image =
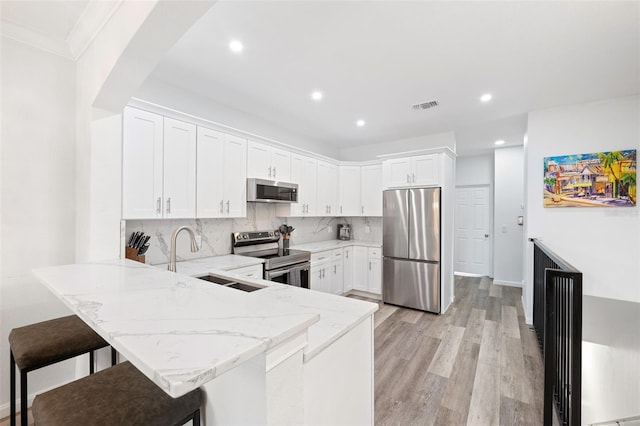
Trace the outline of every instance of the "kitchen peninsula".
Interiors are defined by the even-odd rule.
[[[205,392],[203,424],[298,424],[373,423],[373,313],[378,309],[375,304],[240,276],[207,266],[200,259],[198,275],[214,272],[225,277],[263,288],[249,293],[221,286],[189,276],[171,272],[127,260],[67,265],[34,270],[36,277],[73,311],[142,372],[170,395],[176,397],[198,387]]]

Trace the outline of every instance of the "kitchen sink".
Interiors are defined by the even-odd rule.
[[[208,275],[197,277],[196,278],[227,287],[235,289],[246,292],[251,292],[265,288],[261,286],[244,282],[240,282],[227,279],[214,274],[208,274]]]

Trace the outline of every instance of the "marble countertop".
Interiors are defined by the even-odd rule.
[[[306,363],[377,310],[376,304],[236,275],[210,266],[224,263],[222,259],[205,258],[183,262],[177,273],[127,260],[68,265],[36,269],[34,275],[69,307],[147,376],[170,395],[176,397],[198,387],[260,353],[267,351],[293,336],[306,331],[308,343],[303,355]],[[248,293],[216,285],[183,274],[198,268],[265,286],[261,290]]]
[[[329,250],[342,248],[352,246],[361,246],[378,248],[382,247],[382,244],[378,242],[365,241],[353,240],[329,240],[325,241],[293,245],[289,248],[292,248],[309,251],[309,252],[314,253]]]
[[[176,270],[178,273],[190,276],[200,276],[209,272],[225,271],[240,268],[264,264],[264,259],[252,257],[229,254],[225,255],[182,261],[176,263]],[[163,269],[167,269],[168,263],[160,264],[153,266]]]

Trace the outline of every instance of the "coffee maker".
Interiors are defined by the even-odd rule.
[[[339,224],[337,225],[338,235],[338,239],[341,240],[350,240],[351,238],[351,232],[350,225],[348,224]]]

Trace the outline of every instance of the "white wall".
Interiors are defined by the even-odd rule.
[[[614,299],[640,302],[640,265],[638,261],[640,253],[640,207],[543,208],[543,157],[566,154],[574,154],[623,149],[640,149],[640,115],[639,98],[634,96],[529,113],[527,152],[526,156],[527,168],[526,182],[527,188],[526,215],[527,221],[526,230],[527,236],[542,239],[545,245],[583,272],[583,284],[584,294]],[[526,270],[527,292],[527,316],[531,319],[532,254],[528,253]],[[531,244],[527,244],[528,252],[532,252]]]
[[[348,148],[341,149],[337,158],[344,161],[358,161],[375,160],[380,155],[442,147],[449,147],[454,153],[456,149],[456,140],[453,132],[446,132],[399,140]]]
[[[483,185],[493,185],[494,173],[494,156],[491,154],[485,154],[485,155],[458,157],[456,159],[456,174],[455,179],[456,186]]]
[[[524,155],[523,146],[495,149],[494,208],[494,217],[493,221],[494,231],[493,271],[494,283],[501,284],[521,286],[523,281],[523,257],[524,235],[523,226],[517,225],[517,216],[524,216]]]
[[[135,94],[136,98],[184,113],[192,115],[250,133],[278,141],[278,142],[334,158],[338,157],[338,148],[334,145],[319,142],[270,123],[261,118],[218,103],[194,93],[188,92],[153,78],[148,78]]]
[[[2,37],[1,41],[1,120],[1,215],[2,243],[0,287],[0,359],[0,417],[8,416],[9,388],[9,349],[7,341],[9,331],[15,327],[69,314],[69,310],[32,277],[32,268],[74,262],[75,254],[75,67],[73,62]],[[73,376],[76,364],[71,361],[46,370],[29,373],[29,393],[53,386]]]

